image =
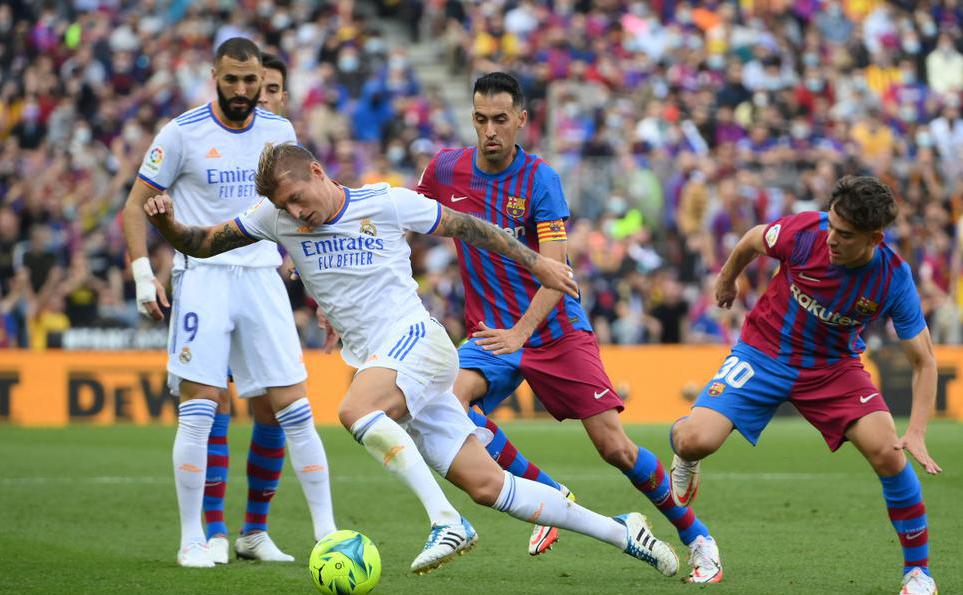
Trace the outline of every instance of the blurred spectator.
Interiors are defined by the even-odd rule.
[[[470,140],[457,138],[467,106],[447,103],[480,72],[502,69],[516,74],[526,90],[529,121],[521,136],[526,149],[546,156],[560,172],[572,212],[568,245],[589,313],[603,343],[735,341],[744,309],[752,306],[774,267],[764,258],[749,267],[733,312],[715,307],[711,281],[739,236],[750,227],[790,213],[825,208],[832,183],[844,173],[880,175],[896,192],[901,214],[887,238],[913,266],[935,339],[959,342],[963,259],[963,124],[963,12],[956,1],[675,2],[526,0],[492,3],[462,0],[381,2],[380,15],[403,17],[408,39],[397,44],[351,0],[331,3],[297,0],[275,4],[242,0],[239,10],[221,11],[218,3],[118,2],[75,3],[70,11],[25,3],[0,8],[0,346],[41,344],[35,334],[79,325],[152,325],[135,314],[117,214],[152,134],[171,117],[211,97],[210,61],[217,39],[241,33],[288,63],[289,114],[301,141],[310,146],[337,180],[350,185],[379,181],[412,186],[436,149]],[[462,301],[451,244],[420,237],[413,242],[413,267],[427,305],[460,340]],[[287,282],[305,343],[318,346],[323,339],[313,320],[314,305],[296,283]],[[422,35],[438,60],[415,67],[408,42]],[[154,237],[150,251],[160,278],[169,267],[170,249]],[[442,70],[445,88],[423,87],[418,68]]]

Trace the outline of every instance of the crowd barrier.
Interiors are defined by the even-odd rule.
[[[0,350],[0,422],[25,426],[63,426],[69,424],[172,423],[176,416],[176,399],[168,392],[165,371],[166,353],[159,351],[93,352]],[[729,350],[722,346],[681,345],[670,346],[602,347],[604,365],[626,405],[622,417],[625,422],[666,423],[686,414],[693,399],[719,369]],[[353,373],[336,354],[326,355],[319,352],[306,352],[305,359],[308,370],[308,393],[318,424],[337,424],[337,407],[349,384]],[[898,346],[885,347],[863,358],[895,415],[908,415],[911,400],[911,370]],[[939,372],[937,415],[963,421],[963,347],[936,347]],[[547,415],[525,384],[495,413],[497,418],[539,418]],[[235,415],[242,419],[250,416],[245,402],[235,399]]]

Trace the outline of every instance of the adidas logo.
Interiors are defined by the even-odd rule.
[[[215,148],[213,146],[208,152],[206,155],[206,158],[220,158],[221,156],[220,152]]]

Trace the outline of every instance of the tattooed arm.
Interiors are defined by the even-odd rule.
[[[578,298],[578,288],[573,278],[571,269],[565,263],[543,257],[538,253],[530,249],[501,229],[479,218],[442,207],[441,219],[433,234],[457,238],[480,248],[500,254],[515,261],[535,275],[544,287],[561,291]]]
[[[199,258],[206,258],[243,246],[255,243],[257,240],[245,235],[233,221],[209,227],[186,226],[174,220],[174,204],[168,195],[162,194],[151,198],[144,204],[144,210],[151,222],[176,250],[188,255]]]

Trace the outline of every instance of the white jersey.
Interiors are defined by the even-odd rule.
[[[255,239],[268,239],[283,245],[293,258],[304,284],[343,339],[343,358],[351,366],[358,367],[368,360],[398,325],[412,325],[429,320],[429,314],[418,295],[410,264],[410,248],[404,235],[408,231],[430,234],[437,227],[441,214],[441,205],[413,191],[384,184],[372,184],[359,189],[345,189],[345,202],[338,214],[328,223],[312,229],[265,200],[235,220],[242,232]]]
[[[255,175],[261,151],[266,143],[297,142],[293,127],[287,119],[256,107],[250,126],[240,130],[227,128],[218,120],[210,103],[186,112],[163,127],[145,156],[138,174],[140,179],[160,191],[167,190],[175,204],[175,218],[186,225],[209,226],[229,220],[258,203],[262,198],[255,193]],[[275,246],[267,242],[260,242],[199,261],[205,264],[257,267],[279,267],[281,259]],[[175,269],[184,269],[189,258],[179,252],[175,259]]]

